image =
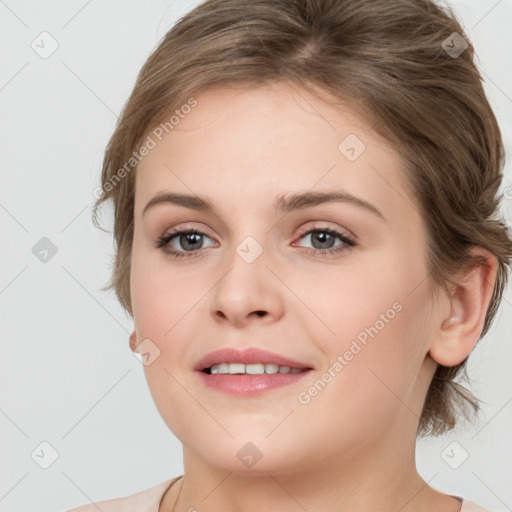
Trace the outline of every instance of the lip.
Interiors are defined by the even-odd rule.
[[[284,374],[280,373],[272,374],[255,375],[229,374],[215,374],[211,375],[200,371],[196,372],[202,382],[210,389],[230,395],[247,398],[260,395],[274,389],[297,383],[311,374],[312,370],[308,370],[303,372],[294,374]]]
[[[216,364],[225,363],[233,363],[254,364],[258,363],[267,364],[275,364],[281,366],[288,366],[291,368],[308,368],[313,369],[312,366],[269,351],[257,348],[238,349],[229,347],[217,350],[208,354],[199,360],[194,367],[194,370],[201,371]]]
[[[299,382],[307,375],[309,375],[314,368],[306,364],[275,353],[257,348],[238,349],[232,348],[225,348],[210,353],[198,361],[194,368],[202,382],[211,389],[227,394],[245,398],[260,395],[274,389]],[[234,363],[253,364],[257,363],[268,364],[275,364],[279,366],[287,366],[293,368],[308,369],[302,372],[293,374],[276,373],[272,374],[209,374],[201,370],[220,363]]]

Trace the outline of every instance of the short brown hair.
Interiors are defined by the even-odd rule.
[[[450,7],[422,0],[207,0],[180,19],[165,36],[143,66],[106,149],[102,171],[102,194],[94,205],[93,219],[97,228],[97,209],[105,200],[112,199],[114,207],[114,232],[116,251],[112,278],[105,290],[114,289],[124,309],[132,315],[129,281],[134,222],[135,175],[137,159],[133,156],[151,130],[206,87],[224,82],[252,87],[282,79],[313,91],[330,93],[331,98],[348,99],[374,128],[401,153],[407,165],[405,177],[427,226],[429,281],[446,289],[459,272],[480,261],[467,252],[471,246],[481,246],[496,256],[498,263],[497,279],[479,339],[486,334],[495,316],[507,283],[512,247],[505,222],[498,216],[501,199],[498,195],[504,160],[504,149],[498,124],[484,92],[479,72],[473,60],[474,49]],[[468,419],[468,404],[475,414],[479,409],[478,400],[454,379],[466,370],[466,360],[453,367],[438,366],[427,393],[418,428],[418,436],[440,435],[456,426],[457,408]]]

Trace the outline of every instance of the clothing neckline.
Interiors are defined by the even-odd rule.
[[[162,495],[158,504],[158,512],[160,512],[161,505],[165,496],[170,490],[173,485],[185,475],[181,475],[173,479],[171,479],[170,483],[164,491]],[[448,495],[458,500],[461,504],[461,511],[464,504],[464,498],[459,496],[453,495]]]
[[[162,494],[158,503],[158,507],[157,512],[160,512],[161,507],[163,500],[165,496],[170,490],[173,485],[180,479],[184,476],[182,475],[179,476],[173,479],[171,479],[170,483],[167,487]]]

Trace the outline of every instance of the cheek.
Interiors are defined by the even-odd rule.
[[[316,322],[317,332],[326,333],[320,337],[311,331],[311,339],[316,339],[320,349],[326,356],[324,362],[326,370],[342,358],[342,370],[337,364],[336,393],[346,394],[345,398],[349,404],[355,396],[363,393],[365,402],[371,403],[384,399],[386,394],[393,398],[393,392],[400,397],[410,395],[418,371],[422,364],[427,350],[428,326],[425,313],[428,296],[426,284],[417,285],[425,274],[420,260],[407,260],[391,252],[387,255],[383,253],[366,265],[357,265],[342,270],[339,280],[332,279],[312,288],[308,296],[308,303],[329,329]],[[364,393],[369,387],[376,392]],[[384,396],[378,392],[379,388],[384,389]]]
[[[338,335],[330,344],[325,343],[321,350],[328,355],[326,365],[319,373],[319,378],[301,397],[301,411],[305,418],[322,418],[324,435],[332,439],[339,438],[339,442],[347,450],[347,439],[357,440],[358,451],[377,442],[400,417],[414,422],[421,412],[415,406],[415,380],[424,358],[420,349],[422,341],[418,336],[418,319],[410,301],[402,300],[396,309],[388,306],[397,303],[395,294],[390,294],[367,300],[364,312],[358,311],[357,317],[346,311],[333,326]],[[312,425],[311,435],[316,435],[317,425]],[[356,449],[354,443],[348,443],[348,450]],[[378,317],[382,312],[384,320]]]
[[[198,304],[205,291],[204,281],[197,274],[189,273],[185,274],[167,261],[161,250],[141,248],[141,243],[135,237],[131,266],[130,287],[134,317],[138,335],[155,339],[155,343],[159,344],[161,349],[164,347],[163,342],[172,336],[176,339],[176,331],[180,329],[182,321],[186,325],[187,319],[187,313]]]

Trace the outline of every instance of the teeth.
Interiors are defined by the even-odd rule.
[[[240,363],[222,363],[211,366],[210,370],[210,374],[256,374],[254,375],[261,374],[290,373],[294,374],[303,372],[305,369],[295,368],[291,368],[287,366],[279,366],[275,364],[247,364],[247,365]]]

